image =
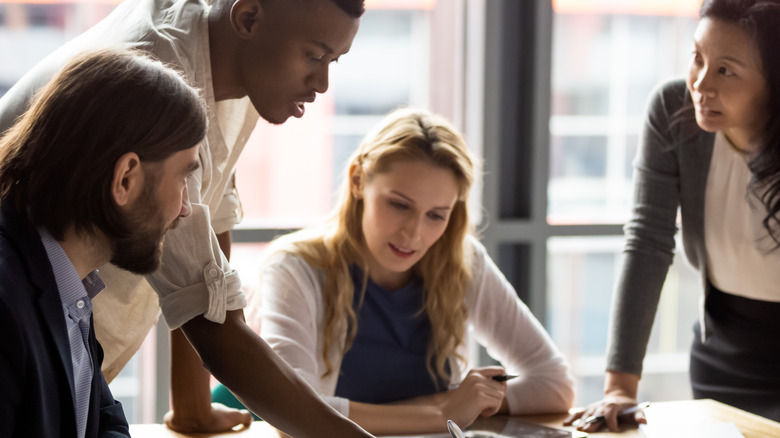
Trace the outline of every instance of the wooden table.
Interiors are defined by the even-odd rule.
[[[780,423],[756,415],[713,400],[688,400],[686,401],[677,401],[653,403],[645,411],[649,424],[696,424],[726,422],[735,424],[745,438],[780,438]],[[604,432],[592,433],[588,436],[595,438],[638,438],[642,436],[636,428],[625,428],[619,433],[612,433]],[[559,428],[565,415],[549,415],[545,416],[525,416],[521,418],[552,427]]]
[[[645,411],[649,423],[656,424],[695,424],[725,422],[734,423],[745,438],[780,438],[780,423],[775,422],[724,404],[711,400],[689,400],[685,401],[662,402],[654,403]],[[186,435],[174,432],[159,424],[130,425],[131,436],[142,438],[181,438],[185,437],[218,438],[278,438],[273,428],[264,422],[254,422],[250,428],[231,433]],[[574,430],[571,428],[563,428],[561,424],[566,415],[561,414],[536,416],[518,416],[523,421],[528,421],[559,429]],[[637,438],[641,436],[636,428],[627,428],[619,433],[599,432],[590,434],[590,438]],[[493,426],[499,428],[513,417],[496,417],[492,419],[481,419],[479,424],[481,428],[489,429]]]

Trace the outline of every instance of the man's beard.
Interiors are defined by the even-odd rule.
[[[135,204],[139,206],[126,217],[128,228],[133,231],[127,237],[114,238],[112,242],[112,254],[111,263],[120,268],[141,275],[149,274],[157,270],[161,263],[163,238],[166,232],[178,225],[179,217],[166,228],[159,204],[151,190],[145,191]]]

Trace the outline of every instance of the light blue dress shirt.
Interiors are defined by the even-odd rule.
[[[93,370],[88,337],[91,322],[92,308],[91,299],[106,287],[95,271],[89,273],[83,281],[79,277],[72,263],[58,242],[45,229],[38,229],[39,233],[52,267],[55,279],[61,298],[65,320],[69,338],[74,380],[74,386],[72,390],[76,415],[77,436],[83,438],[85,434],[89,408]]]

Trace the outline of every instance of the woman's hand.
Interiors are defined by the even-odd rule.
[[[618,419],[620,411],[637,405],[636,397],[639,377],[632,374],[607,371],[605,383],[605,395],[603,399],[589,405],[584,409],[572,413],[564,422],[564,426],[575,426],[578,430],[590,433],[595,432],[605,424],[611,432],[619,432]],[[643,410],[631,414],[620,416],[620,421],[634,424],[647,423]],[[587,418],[603,416],[603,421],[587,422]]]
[[[462,427],[466,427],[475,421],[478,416],[492,416],[499,412],[506,393],[506,382],[497,382],[491,377],[505,374],[503,367],[485,367],[471,370],[457,388],[440,394],[441,409],[445,419],[451,419]]]

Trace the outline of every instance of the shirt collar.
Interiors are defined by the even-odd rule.
[[[63,305],[66,305],[84,297],[94,298],[99,292],[106,287],[98,275],[97,270],[90,272],[82,282],[72,263],[58,242],[47,231],[41,227],[38,231],[51,264],[54,275]]]

